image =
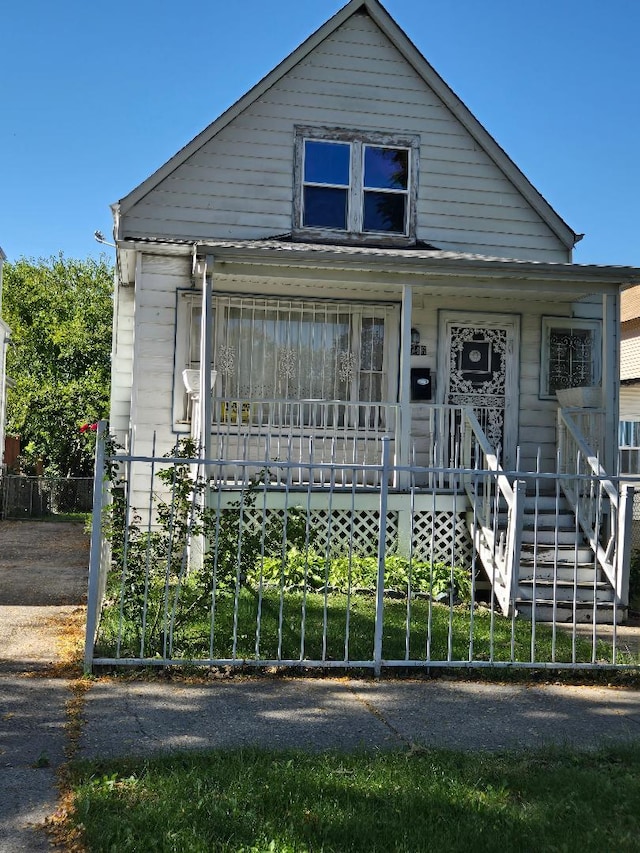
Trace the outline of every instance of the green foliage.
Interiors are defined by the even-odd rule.
[[[11,328],[13,345],[8,351],[7,372],[15,381],[15,387],[9,389],[7,405],[7,432],[21,435],[23,458],[27,468],[43,459],[46,473],[55,476],[90,476],[93,471],[94,433],[79,433],[79,425],[107,417],[109,401],[113,271],[106,259],[70,260],[60,256],[36,261],[24,259],[4,266],[3,317]]]
[[[270,584],[282,584],[285,589],[297,589],[304,588],[317,590],[326,586],[335,591],[344,592],[353,590],[374,592],[377,586],[378,562],[376,557],[353,554],[349,556],[325,556],[312,549],[304,551],[297,548],[290,548],[284,557],[266,557],[261,565],[251,575],[251,580],[255,585],[261,573],[263,582]],[[471,598],[471,582],[469,574],[465,569],[442,563],[431,564],[427,562],[408,559],[398,555],[390,555],[385,558],[385,591],[392,592],[430,593],[433,597],[446,596],[452,591],[456,599],[469,602]]]

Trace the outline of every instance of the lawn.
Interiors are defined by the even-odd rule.
[[[213,624],[210,618],[210,601],[198,610],[187,596],[172,613],[160,596],[149,599],[153,602],[145,612],[136,609],[121,612],[117,599],[104,609],[95,657],[139,657],[141,650],[141,625],[145,623],[143,657],[165,656],[178,660],[204,660],[208,659],[370,661],[373,653],[375,617],[375,597],[370,594],[356,594],[284,593],[269,588],[260,595],[254,590],[244,588],[239,592],[236,608],[233,594],[217,598]],[[388,598],[384,605],[383,660],[408,660],[461,661],[571,662],[590,663],[592,659],[591,639],[572,638],[570,633],[543,625],[536,625],[532,652],[532,625],[529,621],[508,619],[484,607],[473,608],[464,604],[450,607],[423,599],[412,600],[408,614],[406,599]],[[596,645],[596,660],[611,660],[611,647],[600,641]],[[256,629],[259,620],[259,642]],[[620,654],[618,662],[625,662]]]
[[[294,853],[356,853],[417,853],[421,851],[567,851],[638,851],[640,840],[640,744],[591,753],[557,749],[533,753],[460,753],[438,750],[358,754],[279,752],[250,749],[179,755],[151,760],[129,760],[76,764],[71,768],[75,805],[71,817],[91,853],[138,851],[170,853]]]

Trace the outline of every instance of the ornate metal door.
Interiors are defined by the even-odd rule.
[[[440,383],[444,390],[443,402],[456,406],[472,406],[489,442],[499,453],[503,466],[511,467],[514,463],[514,454],[517,437],[518,387],[518,350],[519,318],[513,315],[463,314],[448,312],[442,316],[441,333]]]

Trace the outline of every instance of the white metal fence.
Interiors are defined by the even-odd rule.
[[[162,458],[129,456],[105,457],[103,437],[99,434],[87,624],[85,667],[124,665],[166,666],[170,665],[353,668],[357,669],[463,667],[585,668],[638,666],[638,658],[621,625],[627,614],[629,559],[611,561],[612,581],[603,570],[597,554],[612,541],[610,497],[597,473],[533,473],[471,468],[394,468],[387,438],[378,464],[311,464],[265,459],[262,465],[237,459]],[[599,496],[591,542],[585,537],[577,514],[569,508],[564,493],[565,479],[571,488]],[[522,496],[518,543],[508,542],[509,516],[504,499],[506,482]],[[144,505],[133,506],[134,480],[151,482]],[[209,474],[230,464],[239,474],[232,484]],[[499,571],[508,548],[514,548],[507,579]],[[116,481],[103,489],[103,471],[118,469]],[[294,486],[288,467],[307,470]]]

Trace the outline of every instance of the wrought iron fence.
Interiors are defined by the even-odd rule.
[[[597,474],[530,473],[460,468],[445,478],[439,469],[403,468],[403,490],[389,487],[399,480],[390,461],[389,440],[383,440],[383,455],[377,465],[310,465],[302,484],[293,487],[286,468],[306,463],[266,460],[261,464],[232,460],[244,477],[230,485],[212,475],[230,460],[125,456],[105,459],[103,442],[98,443],[85,665],[194,665],[370,669],[379,674],[383,668],[489,667],[560,668],[638,667],[639,658],[621,625],[627,614],[628,561],[622,554],[612,563],[613,583],[603,572],[595,552],[611,539],[607,506],[598,513],[592,541],[587,540],[564,495],[563,477],[582,478],[600,492]],[[497,477],[519,482],[523,497],[522,529],[508,579],[496,571],[506,548],[512,547]],[[115,466],[120,474],[115,488],[103,489],[102,471]],[[472,544],[486,524],[482,537],[488,560]],[[495,506],[490,514],[478,511],[489,495]],[[378,482],[378,488],[362,488],[361,482]]]

